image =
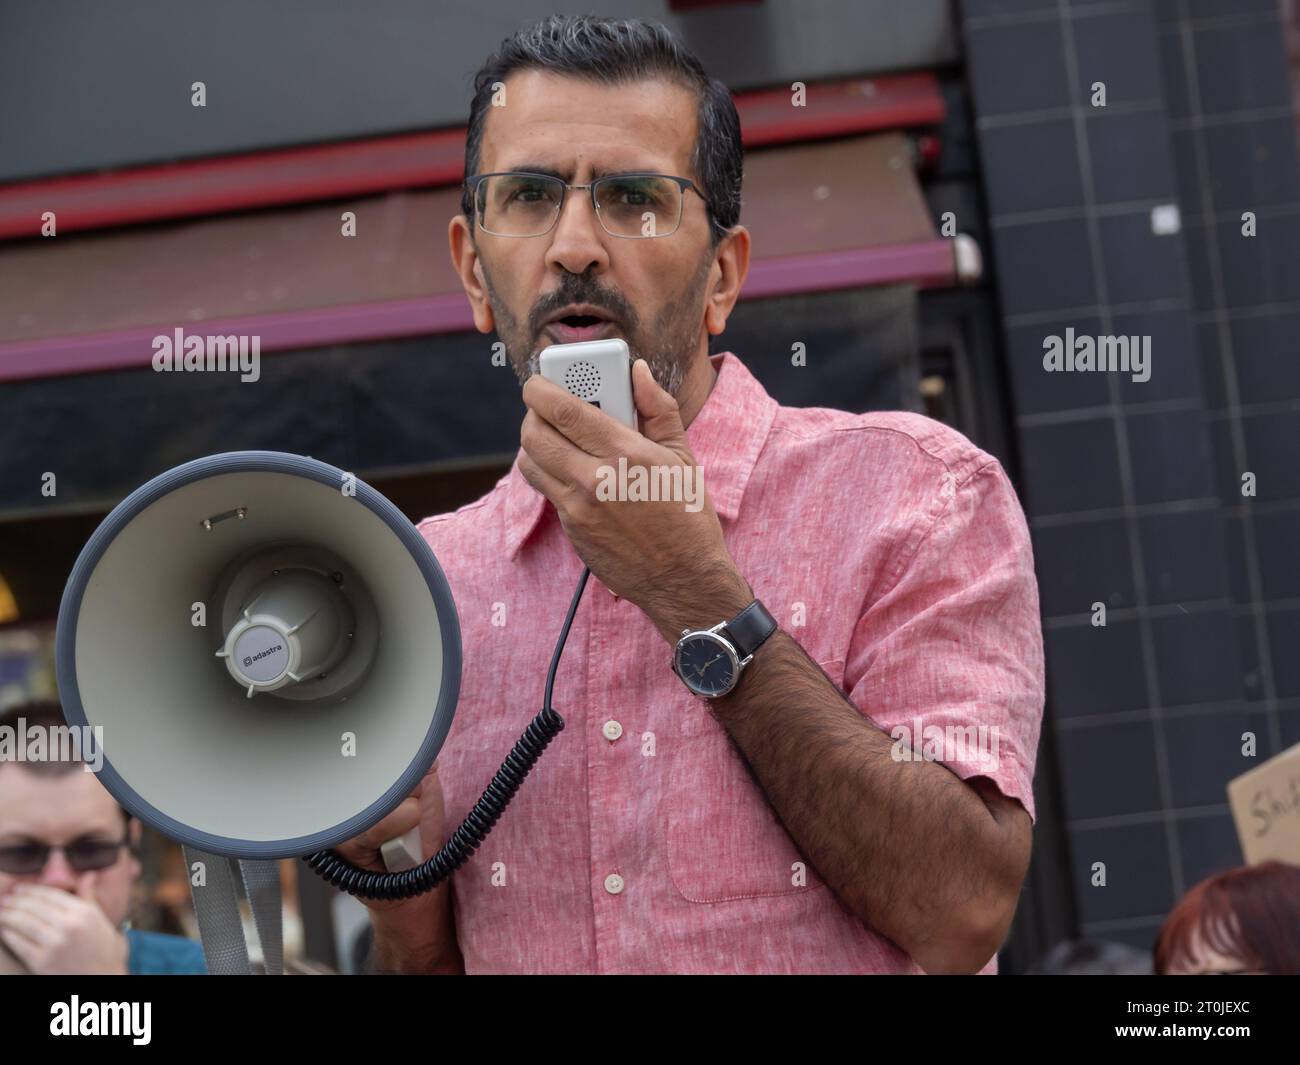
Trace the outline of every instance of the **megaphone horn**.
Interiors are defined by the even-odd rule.
[[[183,844],[228,857],[263,859],[309,854],[352,838],[385,816],[410,793],[436,756],[450,728],[459,691],[461,656],[459,625],[449,585],[432,551],[408,519],[378,492],[335,467],[306,457],[273,452],[235,452],[199,459],[166,472],[133,492],[108,515],[80,554],[63,594],[56,636],[57,679],[68,723],[102,728],[102,783],[129,812]]]

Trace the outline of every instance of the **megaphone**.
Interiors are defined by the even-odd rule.
[[[418,829],[382,849],[389,874],[359,869],[330,849],[375,825],[411,793],[439,752],[452,723],[460,684],[461,644],[454,599],[434,554],[413,525],[383,495],[345,471],[304,456],[245,450],[201,458],[166,472],[130,494],[108,515],[82,550],[64,590],[56,632],[56,675],[67,722],[101,738],[99,780],[129,813],[185,846],[186,858],[215,854],[236,863],[264,942],[279,943],[278,859],[302,856],[313,871],[347,892],[366,898],[404,898],[430,890],[472,857],[564,721],[550,704],[558,662],[590,572],[584,567],[551,661],[544,702],[470,812],[438,853],[420,862]],[[233,960],[243,945],[231,868],[215,868],[218,890],[192,891],[210,969],[247,972],[247,958]]]
[[[135,491],[110,513],[83,548],[65,588],[56,631],[56,668],[60,697],[70,725],[102,729],[102,783],[131,814],[179,842],[216,855],[251,859],[284,858],[320,851],[365,832],[409,795],[439,752],[452,723],[460,682],[462,644],[451,590],[432,551],[409,520],[379,493],[344,471],[310,458],[277,452],[235,452],[199,459],[166,472]]]

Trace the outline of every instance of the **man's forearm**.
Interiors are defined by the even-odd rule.
[[[795,844],[850,911],[910,954],[926,971],[973,970],[983,965],[997,948],[999,933],[1018,892],[1019,880],[1009,873],[997,822],[978,794],[943,765],[925,761],[895,761],[891,738],[870,723],[787,633],[778,629],[755,656],[736,691],[707,706],[730,734]],[[654,618],[666,640],[673,644],[688,618],[732,617],[753,599],[743,582],[714,587],[710,606],[680,604]]]
[[[419,903],[428,903],[412,910],[407,908],[371,912],[371,918],[374,937],[370,955],[372,971],[382,974],[464,974],[464,962],[458,946],[451,903],[451,884],[446,882]]]
[[[796,845],[853,913],[909,952],[928,971],[981,966],[997,947],[981,958],[985,922],[1004,897],[996,822],[977,794],[947,768],[931,761],[895,761],[892,738],[870,724],[788,634],[778,630],[753,660],[738,691],[713,703],[713,712],[730,733]]]

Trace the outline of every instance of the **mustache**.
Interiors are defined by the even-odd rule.
[[[587,304],[603,311],[616,323],[632,329],[636,323],[636,315],[629,303],[614,291],[587,286],[580,288],[562,288],[557,292],[547,297],[535,308],[530,317],[533,333],[539,332],[548,318],[557,311],[571,304]]]

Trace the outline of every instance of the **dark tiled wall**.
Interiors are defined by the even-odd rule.
[[[1048,725],[1056,735],[1063,802],[1082,935],[1149,946],[1165,912],[1198,879],[1242,860],[1223,791],[1228,780],[1300,738],[1300,375],[1300,182],[1277,0],[1092,2],[1060,0],[964,0],[962,18],[993,240],[992,254],[1019,430],[1025,503],[1034,537],[1048,658]],[[1078,335],[1145,335],[1151,338],[1151,380],[1104,372],[1048,373],[1043,368],[1043,339],[1072,327]],[[1242,757],[1244,732],[1257,736],[1258,758]],[[1258,236],[1242,236],[1244,211],[1255,212]],[[1242,474],[1256,474],[1257,496],[1242,497]],[[1106,863],[1107,886],[1092,885],[1094,862]],[[1107,605],[1106,627],[1091,623],[1096,602]],[[1106,106],[1092,104],[1096,82],[1105,83]]]

